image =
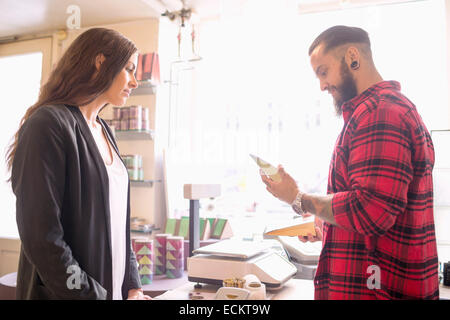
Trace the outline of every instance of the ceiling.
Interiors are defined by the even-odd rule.
[[[29,35],[49,32],[66,28],[66,22],[72,13],[66,13],[67,8],[71,5],[75,5],[79,6],[81,15],[81,27],[87,27],[95,25],[102,25],[149,18],[159,18],[162,10],[167,8],[171,11],[172,8],[176,7],[176,3],[181,4],[180,0],[18,0],[0,0],[0,39],[12,36]],[[217,15],[220,8],[220,0],[185,0],[186,6],[194,9],[200,16]],[[175,6],[170,4],[175,2]]]
[[[96,25],[104,25],[148,18],[159,18],[164,10],[175,11],[181,9],[184,3],[186,8],[191,8],[198,18],[202,19],[219,16],[223,8],[238,7],[249,1],[256,3],[263,0],[0,0],[0,42],[11,40],[7,37],[45,33],[66,28],[66,22],[71,14],[66,12],[70,5],[76,5],[80,8],[81,18],[81,27],[88,27]],[[422,0],[277,0],[297,4],[299,12],[306,13],[321,10],[334,10],[355,5],[371,5]]]

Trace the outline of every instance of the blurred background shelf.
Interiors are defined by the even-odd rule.
[[[115,134],[117,140],[153,140],[154,136],[154,131],[152,130],[144,130],[140,131],[134,130],[120,131],[122,130],[117,130],[116,129]]]
[[[156,93],[156,86],[150,81],[138,81],[138,88],[134,89],[131,93],[132,97],[134,95],[151,95]]]
[[[131,186],[136,187],[152,187],[154,183],[161,182],[161,180],[130,180],[130,182]]]

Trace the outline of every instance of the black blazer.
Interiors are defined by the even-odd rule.
[[[16,218],[21,241],[21,249],[17,281],[17,299],[112,299],[112,270],[110,220],[108,175],[102,158],[89,128],[78,107],[65,105],[42,106],[24,123],[19,132],[17,148],[12,167],[11,177],[12,187],[16,197]],[[130,187],[128,183],[128,195],[126,237],[126,268],[122,291],[123,299],[127,298],[129,289],[141,287],[136,261],[130,242]],[[115,150],[119,154],[113,135],[105,122],[98,118],[105,129],[109,139]]]

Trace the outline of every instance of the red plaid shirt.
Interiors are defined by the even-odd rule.
[[[323,223],[323,246],[315,279],[315,299],[435,299],[439,298],[438,264],[433,212],[433,194],[432,171],[434,163],[434,150],[431,138],[414,105],[400,93],[400,83],[384,81],[376,84],[343,105],[344,127],[337,140],[329,170],[328,193],[333,193],[332,207],[337,226]]]

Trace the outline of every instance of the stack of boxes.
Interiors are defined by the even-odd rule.
[[[143,166],[142,155],[137,154],[133,154],[131,155],[121,155],[127,169],[130,180],[139,181],[145,180],[144,179],[144,175]]]
[[[155,275],[165,275],[166,273],[166,265],[167,245],[167,238],[173,235],[169,234],[158,234],[156,235],[155,236]]]
[[[152,284],[154,270],[153,265],[153,240],[136,239],[133,244],[133,249],[135,253],[138,264],[138,268],[140,279],[142,284]]]
[[[149,114],[149,109],[140,105],[132,105],[134,106],[118,107],[113,107],[113,119],[111,123],[117,131],[150,131]]]
[[[166,277],[171,279],[178,278],[182,278],[184,271],[184,238],[180,236],[171,236],[167,237],[166,248]]]
[[[154,85],[158,85],[160,82],[160,70],[159,57],[158,53],[155,52],[151,53],[139,54],[138,59],[138,64],[136,72],[136,79],[139,81],[150,81]]]

